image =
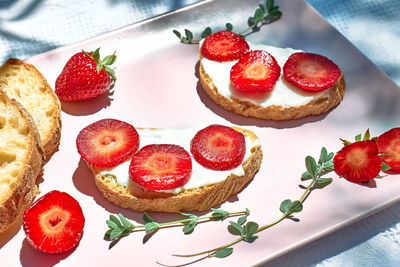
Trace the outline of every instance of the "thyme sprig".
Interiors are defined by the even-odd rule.
[[[249,17],[247,23],[249,27],[237,33],[238,35],[243,36],[248,33],[255,30],[255,29],[260,27],[260,25],[267,24],[274,21],[278,19],[282,16],[282,12],[279,10],[279,6],[275,5],[275,0],[266,0],[265,4],[261,3],[259,4],[254,13],[254,15]],[[173,33],[179,38],[181,43],[188,44],[198,44],[200,40],[198,39],[193,39],[194,37],[192,31],[188,30],[189,29],[184,29],[184,35],[177,30],[173,30]],[[201,34],[201,38],[205,38],[212,33],[212,29],[208,26],[203,30]],[[229,22],[225,24],[225,30],[229,31],[233,31],[233,25]]]
[[[109,228],[105,234],[106,238],[111,241],[127,236],[136,231],[145,231],[146,234],[153,234],[162,228],[177,227],[181,226],[184,234],[190,234],[198,224],[211,221],[222,221],[229,217],[240,216],[241,220],[245,220],[250,213],[248,209],[244,211],[230,212],[220,209],[212,209],[213,213],[211,215],[203,216],[198,216],[194,214],[186,213],[181,213],[184,218],[179,220],[162,223],[156,221],[146,213],[143,214],[143,218],[144,224],[134,224],[121,214],[117,216],[111,214],[109,218],[106,222]]]
[[[211,249],[191,254],[173,254],[173,256],[182,257],[192,257],[204,255],[200,260],[203,260],[209,258],[223,258],[227,257],[233,253],[233,245],[243,241],[251,243],[255,241],[258,237],[256,234],[272,227],[285,219],[291,219],[294,221],[299,221],[293,214],[303,211],[303,203],[314,189],[323,188],[330,184],[332,182],[332,178],[321,177],[334,170],[333,160],[334,152],[328,153],[324,146],[321,150],[319,158],[317,162],[313,157],[309,156],[305,157],[305,165],[307,170],[302,174],[301,181],[311,180],[303,193],[299,199],[295,200],[286,199],[281,202],[279,209],[282,214],[278,219],[268,224],[261,226],[258,223],[250,221],[246,222],[247,218],[240,217],[236,222],[230,221],[228,228],[229,233],[239,236],[238,238],[224,245]],[[191,263],[199,261],[197,260]]]

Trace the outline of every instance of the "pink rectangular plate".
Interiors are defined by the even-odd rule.
[[[391,128],[400,125],[400,92],[399,88],[305,2],[287,0],[278,2],[284,15],[279,21],[261,27],[260,31],[246,37],[252,42],[285,47],[291,47],[322,54],[334,60],[343,70],[347,84],[347,91],[341,105],[327,114],[293,121],[277,122],[249,118],[233,114],[220,108],[208,98],[199,85],[197,45],[181,45],[171,30],[188,28],[198,33],[211,22],[217,28],[230,21],[237,31],[246,28],[246,21],[258,4],[259,0],[245,1],[236,0],[204,2],[78,43],[35,56],[27,61],[38,67],[52,86],[69,57],[82,49],[91,50],[101,46],[103,53],[117,51],[117,83],[110,94],[91,101],[80,103],[63,103],[63,125],[60,149],[45,167],[44,181],[39,187],[43,194],[54,189],[68,192],[80,202],[86,218],[83,238],[76,250],[58,255],[47,255],[34,250],[27,242],[19,224],[0,237],[0,256],[5,266],[51,266],[55,264],[62,266],[121,266],[125,264],[139,266],[155,266],[157,260],[165,264],[180,264],[188,260],[172,257],[174,253],[189,253],[216,247],[234,239],[226,230],[227,221],[199,225],[191,235],[184,235],[180,229],[173,228],[160,231],[144,243],[142,231],[123,239],[110,249],[110,243],[103,239],[107,227],[105,223],[111,213],[122,213],[128,218],[140,222],[142,214],[123,209],[111,204],[100,195],[90,172],[76,151],[75,142],[78,132],[86,125],[102,118],[115,118],[129,122],[138,127],[189,127],[201,124],[214,124],[239,125],[253,130],[261,141],[264,154],[262,166],[255,178],[241,193],[231,198],[220,207],[230,211],[250,209],[251,213],[249,219],[263,225],[271,222],[280,216],[279,205],[285,198],[298,199],[304,191],[299,186],[301,173],[305,170],[304,159],[307,155],[318,157],[321,147],[325,146],[330,151],[338,151],[341,146],[340,137],[350,140],[356,135],[370,128],[372,135],[378,135]],[[260,233],[258,239],[252,244],[243,242],[235,246],[233,255],[224,259],[211,259],[204,261],[202,265],[235,266],[253,265],[264,262],[322,236],[398,201],[399,197],[400,180],[398,176],[391,176],[376,180],[376,185],[370,187],[349,183],[333,174],[334,182],[323,190],[315,190],[305,202],[304,210],[298,215],[299,223],[287,219],[275,227]],[[177,219],[180,215],[162,214],[151,214],[159,221]]]

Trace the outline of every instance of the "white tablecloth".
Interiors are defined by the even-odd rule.
[[[145,1],[99,0],[74,1],[58,0],[0,0],[0,59],[3,63],[8,57],[26,58],[65,45],[80,41],[111,30],[170,11],[200,0],[149,0]],[[400,266],[400,203],[399,203],[365,219],[269,262],[264,266]],[[400,86],[400,9],[400,0],[355,0],[351,1],[341,0],[308,0],[321,14],[386,74]]]

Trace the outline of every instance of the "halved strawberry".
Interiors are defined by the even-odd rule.
[[[129,173],[132,180],[146,189],[151,190],[165,190],[172,189],[185,185],[190,178],[192,170],[192,164],[190,155],[183,147],[171,144],[153,144],[145,146],[138,151],[132,159],[129,169]]]
[[[139,149],[139,136],[135,128],[131,125],[125,122],[113,119],[103,119],[89,125],[80,131],[76,140],[78,152],[85,161],[94,166],[101,167],[113,167],[125,161]]]
[[[229,170],[237,167],[242,163],[246,149],[245,139],[243,134],[229,127],[221,125],[211,125],[197,132],[191,141],[191,152],[195,160],[204,167],[215,170]]]
[[[377,140],[378,147],[378,151],[382,156],[382,161],[387,164],[391,168],[386,172],[391,173],[400,173],[400,128],[394,128],[379,136]]]
[[[71,196],[65,192],[55,191],[51,191],[40,198],[27,209],[25,211],[23,217],[23,227],[28,241],[33,247],[41,251],[51,253],[58,253],[66,251],[75,247],[79,242],[82,236],[85,220],[82,210],[78,202]]]
[[[321,55],[310,53],[299,52],[291,55],[283,66],[283,74],[285,79],[289,82],[307,91],[321,91],[330,87],[337,81],[341,74],[339,67],[329,59]]]
[[[239,59],[244,54],[249,51],[249,46],[247,42],[243,38],[236,34],[232,32],[228,31],[220,31],[210,35],[206,37],[201,47],[201,55],[206,58],[212,60],[220,62],[225,61],[230,61]]]
[[[382,165],[382,161],[378,154],[378,149],[377,142],[373,140],[365,140],[356,142],[343,147],[337,154],[334,158],[334,167],[335,171],[338,175],[343,177],[350,182],[359,183],[368,181],[377,177],[381,169]]]
[[[255,50],[247,53],[242,57],[239,60],[231,69],[230,74],[230,79],[235,90],[241,93],[264,93],[273,90],[274,86],[280,75],[280,67],[274,57],[265,51],[259,50]]]

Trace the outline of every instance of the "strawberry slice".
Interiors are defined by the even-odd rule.
[[[297,86],[304,90],[316,92],[324,90],[332,86],[337,81],[341,74],[339,67],[329,59],[321,55],[310,53],[299,52],[291,55],[283,66],[283,73],[284,77],[288,82]]]
[[[76,142],[78,151],[82,158],[91,165],[99,167],[113,167],[125,161],[137,151],[139,147],[139,136],[135,128],[131,125],[125,122],[113,119],[104,119],[93,123],[82,129],[78,135]]]
[[[58,253],[66,251],[75,247],[79,242],[82,236],[85,220],[82,210],[79,204],[73,197],[66,193],[58,191],[51,191],[40,198],[27,209],[25,211],[23,217],[23,227],[28,241],[33,247],[41,251],[51,253]]]
[[[228,31],[220,31],[210,35],[206,37],[201,47],[201,55],[207,59],[220,62],[236,60],[249,51],[249,46],[247,42],[243,38],[236,34],[232,32]]]
[[[187,183],[190,178],[192,170],[192,164],[190,155],[183,147],[171,144],[154,144],[145,146],[138,151],[132,159],[129,169],[131,180],[149,190],[167,190],[176,188],[182,186]]]
[[[400,128],[394,128],[379,136],[377,141],[378,147],[378,153],[383,154],[382,161],[387,164],[391,168],[386,172],[391,173],[400,173]]]
[[[337,154],[334,158],[334,168],[336,173],[340,176],[342,176],[347,180],[351,182],[358,183],[365,182],[375,178],[379,173],[381,169],[382,165],[382,161],[378,154],[378,149],[377,142],[372,140],[365,140],[356,142],[343,147]]]
[[[238,92],[246,94],[251,93],[264,93],[273,90],[274,86],[280,75],[280,67],[274,57],[265,51],[259,50],[255,50],[249,52],[239,59],[239,61],[231,68],[230,77],[234,89]]]
[[[242,163],[246,149],[245,139],[243,134],[229,127],[220,125],[211,125],[197,132],[191,141],[191,152],[195,160],[204,167],[215,170],[229,170],[237,167]]]

